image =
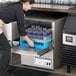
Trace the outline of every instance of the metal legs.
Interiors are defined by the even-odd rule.
[[[70,67],[72,66],[68,65],[67,66],[67,73],[71,73],[71,68]]]

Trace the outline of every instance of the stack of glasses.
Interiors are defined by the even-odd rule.
[[[28,35],[31,39],[31,41],[32,39],[35,45],[34,48],[37,49],[43,49],[47,48],[51,45],[52,41],[52,34],[51,29],[42,27],[40,26],[31,26],[30,28],[26,29],[27,36]],[[25,40],[24,42],[24,40],[21,36],[20,38],[20,46],[29,47],[29,46]]]
[[[44,5],[49,4],[63,5],[74,5],[75,7],[76,3],[76,0],[35,0],[35,3],[38,4],[46,4]]]
[[[51,0],[35,0],[35,3],[42,4],[49,4],[53,1]]]

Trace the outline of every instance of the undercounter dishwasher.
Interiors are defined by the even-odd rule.
[[[66,17],[65,15],[61,13],[59,14],[47,12],[43,12],[45,13],[38,11],[29,11],[25,16],[25,30],[27,34],[33,41],[35,45],[34,48],[32,48],[28,45],[26,41],[25,42],[21,36],[20,35],[19,46],[16,46],[11,49],[12,54],[11,56],[11,60],[10,64],[13,65],[21,65],[25,67],[25,66],[29,66],[38,68],[45,69],[53,70],[61,65],[62,60],[61,57],[61,53],[62,37],[62,32],[64,24]]]

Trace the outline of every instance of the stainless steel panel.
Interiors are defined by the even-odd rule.
[[[11,22],[13,23],[5,24],[4,23],[3,29],[4,33],[8,40],[12,41],[18,38],[19,36],[18,28],[17,27],[17,23],[15,22]]]

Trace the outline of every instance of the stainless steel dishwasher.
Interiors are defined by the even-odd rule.
[[[53,13],[44,13],[44,14],[40,12],[33,12],[35,13],[30,13],[26,14],[25,21],[25,29],[27,29],[27,27],[32,26],[33,26],[33,25],[38,27],[39,26],[46,27],[44,28],[49,28],[51,30],[51,34],[50,38],[51,40],[51,44],[47,47],[43,49],[38,49],[27,47],[26,47],[25,43],[27,43],[23,41],[22,44],[22,45],[15,47],[13,47],[11,53],[12,51],[11,64],[11,65],[15,65],[18,64],[23,65],[30,66],[38,68],[53,70],[61,65],[62,60],[61,57],[61,53],[62,37],[62,32],[64,24],[66,17],[61,14],[62,15],[58,14],[60,15]],[[41,45],[42,47],[44,46],[42,45]],[[39,39],[38,41],[40,41]]]

